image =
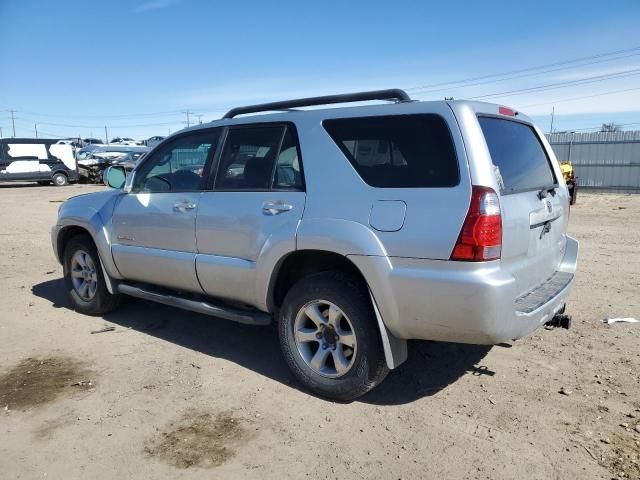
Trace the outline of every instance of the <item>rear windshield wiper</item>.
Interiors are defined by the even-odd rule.
[[[541,200],[545,198],[550,194],[555,197],[556,191],[555,192],[556,187],[555,185],[553,186],[548,186],[543,188],[539,191],[537,195],[540,200]]]

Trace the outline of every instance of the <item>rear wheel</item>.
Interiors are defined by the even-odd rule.
[[[68,185],[69,181],[68,182],[68,177],[63,173],[58,172],[53,175],[52,180],[55,186],[64,186]]]
[[[344,401],[352,400],[366,393],[380,383],[388,373],[374,312],[366,287],[358,280],[339,273],[325,272],[306,277],[293,286],[285,297],[279,319],[280,344],[287,364],[299,381],[310,390],[324,397]]]
[[[65,283],[75,310],[88,315],[102,315],[115,309],[120,303],[120,296],[110,294],[107,289],[97,250],[90,237],[86,235],[79,235],[70,239],[64,251],[63,267]]]

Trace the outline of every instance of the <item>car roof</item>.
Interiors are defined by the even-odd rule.
[[[195,131],[206,128],[246,124],[251,123],[289,122],[309,118],[314,118],[320,121],[333,118],[344,118],[366,116],[410,114],[430,111],[436,106],[448,105],[452,108],[457,107],[465,107],[478,114],[498,112],[499,104],[466,100],[438,100],[434,101],[389,102],[381,104],[372,104],[343,106],[326,108],[310,108],[242,115],[234,118],[223,118],[206,123],[196,125],[176,132],[169,137],[189,131]],[[518,120],[531,121],[524,115],[518,113]]]

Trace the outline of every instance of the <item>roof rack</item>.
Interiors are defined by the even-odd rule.
[[[392,100],[398,102],[408,102],[412,100],[405,91],[400,89],[388,89],[381,90],[322,96],[267,103],[234,108],[228,111],[222,118],[225,119],[230,119],[238,115],[251,113],[270,111],[287,110],[298,107],[322,105],[377,100]]]

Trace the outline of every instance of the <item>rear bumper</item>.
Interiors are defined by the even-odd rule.
[[[350,257],[367,278],[377,304],[387,328],[397,337],[403,339],[419,339],[479,344],[494,344],[523,337],[551,319],[564,305],[573,284],[578,252],[578,242],[567,235],[565,255],[558,269],[563,281],[548,286],[544,283],[529,294],[527,308],[522,308],[522,296],[518,290],[513,276],[500,268],[500,261],[482,264],[414,259],[354,256]],[[531,302],[532,298],[538,298],[538,303]]]

